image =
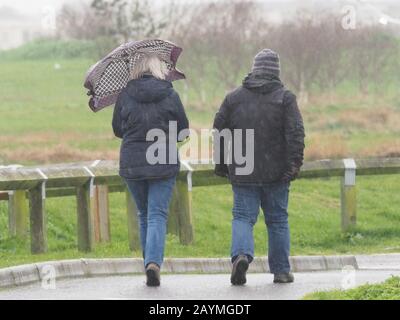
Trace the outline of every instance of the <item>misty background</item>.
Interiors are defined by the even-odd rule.
[[[37,0],[33,1],[29,0],[0,0],[0,49],[7,49],[15,47],[39,37],[55,35],[55,31],[47,28],[41,23],[51,8],[57,15],[64,5],[80,8],[82,4],[89,4],[91,0]],[[364,22],[371,23],[378,22],[382,15],[389,15],[400,21],[400,2],[396,0],[343,1],[339,0],[330,1],[318,0],[262,0],[249,2],[262,4],[263,10],[262,14],[266,20],[275,23],[279,23],[288,18],[294,18],[298,9],[305,9],[316,14],[324,11],[339,12],[344,5],[354,5],[358,8],[359,19]],[[163,6],[167,6],[172,3],[176,3],[180,5],[197,5],[201,3],[205,5],[212,2],[208,0],[152,0],[151,3],[156,7],[162,9]],[[218,0],[213,2],[223,2]]]

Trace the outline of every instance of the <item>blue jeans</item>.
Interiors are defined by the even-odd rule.
[[[135,201],[138,211],[141,247],[142,247],[145,268],[150,263],[156,263],[160,268],[163,261],[168,214],[169,204],[177,176],[171,178],[142,180],[133,180],[125,179],[127,186]]]
[[[258,217],[260,206],[263,210],[265,221],[268,231],[268,260],[271,274],[288,273],[290,270],[289,258],[290,244],[290,237],[287,213],[289,189],[290,184],[285,182],[262,186],[255,186],[233,185],[234,199],[232,230],[232,246],[231,251],[232,263],[238,255],[247,255],[250,262],[254,259],[254,246],[253,229]]]

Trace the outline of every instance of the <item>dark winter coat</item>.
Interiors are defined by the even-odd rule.
[[[215,170],[217,175],[229,177],[232,184],[262,185],[282,181],[289,181],[295,178],[303,162],[304,138],[304,130],[302,117],[297,104],[295,95],[284,87],[278,78],[267,76],[255,76],[250,74],[245,79],[240,87],[227,95],[215,117],[214,128],[220,130],[227,128],[231,130],[236,129],[254,129],[254,171],[248,175],[237,175],[235,169],[243,166],[236,163],[233,158],[232,164],[217,164]],[[221,138],[221,158],[226,160],[223,154],[223,143],[228,143]],[[244,150],[246,150],[245,140],[243,136]],[[234,136],[233,140],[231,145],[235,145]]]
[[[119,173],[121,177],[139,180],[171,177],[179,172],[179,159],[174,163],[169,163],[168,143],[169,125],[170,121],[177,121],[177,132],[172,133],[175,135],[184,129],[188,129],[188,120],[185,113],[184,108],[178,95],[170,81],[160,80],[150,75],[145,75],[138,79],[129,81],[126,88],[119,95],[114,110],[112,122],[113,131],[116,136],[122,139],[120,150],[120,162]],[[146,158],[146,151],[155,141],[146,141],[146,135],[150,129],[161,129],[167,137],[166,141],[158,141],[160,148],[165,148],[167,163],[161,164],[150,164]],[[176,146],[176,141],[170,141]]]

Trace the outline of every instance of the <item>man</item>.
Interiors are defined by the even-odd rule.
[[[246,283],[246,271],[254,256],[253,228],[261,206],[268,231],[268,259],[270,271],[274,276],[274,283],[287,283],[295,281],[289,263],[290,239],[287,208],[290,183],[296,177],[303,162],[304,140],[304,130],[302,117],[294,94],[285,88],[280,79],[280,63],[278,54],[269,49],[264,49],[255,56],[251,73],[244,79],[242,85],[227,95],[215,117],[213,128],[220,133],[225,129],[231,132],[254,130],[254,137],[249,146],[249,140],[238,135],[232,134],[230,139],[219,133],[215,149],[216,164],[215,174],[229,178],[234,193],[231,258],[233,263],[231,281],[232,285],[242,285]],[[240,147],[243,152],[253,150],[254,166],[252,172],[246,173],[240,172],[241,165],[235,157],[234,149]],[[230,148],[226,149],[226,144],[230,144]],[[226,150],[230,151],[228,158]]]

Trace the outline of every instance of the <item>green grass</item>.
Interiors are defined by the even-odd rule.
[[[298,180],[293,183],[290,193],[290,205],[289,210],[291,231],[292,255],[348,254],[355,253],[400,252],[400,197],[396,191],[400,189],[400,180],[395,176],[376,176],[357,178],[358,198],[358,215],[357,228],[344,235],[340,230],[340,214],[339,179]],[[140,252],[130,252],[128,248],[128,240],[125,207],[125,195],[121,193],[112,193],[110,197],[111,231],[112,243],[98,245],[92,253],[84,254],[76,250],[76,206],[74,197],[50,198],[46,200],[49,252],[41,255],[30,255],[28,239],[24,241],[7,237],[7,202],[0,202],[0,267],[45,260],[77,258],[84,257],[140,257]],[[195,188],[193,192],[193,208],[195,232],[195,244],[188,246],[180,245],[178,237],[168,234],[165,255],[169,257],[228,257],[230,251],[232,193],[229,185],[220,186]],[[256,255],[261,256],[267,252],[267,235],[261,212],[254,231],[256,251]]]
[[[113,136],[111,121],[113,108],[110,107],[94,114],[87,105],[88,99],[86,94],[87,90],[83,88],[83,81],[86,71],[94,61],[87,59],[47,59],[49,60],[4,61],[0,62],[0,115],[0,151],[0,163],[19,163],[27,165],[47,161],[45,148],[50,149],[57,145],[68,148],[75,158],[65,160],[84,160],[80,151],[99,151],[101,157],[109,157],[108,153],[102,156],[101,152],[112,151],[116,160],[119,148],[120,140]],[[187,111],[189,119],[195,119],[191,124],[195,127],[210,127],[215,112],[197,111],[193,108],[188,107]],[[35,159],[30,159],[19,155],[27,151],[35,154]]]
[[[393,276],[385,281],[385,282],[377,284],[368,284],[360,286],[359,287],[347,290],[341,290],[323,291],[312,293],[307,295],[302,299],[309,300],[400,300],[400,277]]]
[[[62,132],[66,131],[93,132],[100,132],[105,129],[105,120],[109,119],[112,108],[107,109],[100,113],[94,114],[87,106],[88,97],[82,85],[85,73],[93,61],[80,59],[72,60],[50,60],[43,61],[24,61],[1,63],[0,94],[2,98],[0,104],[2,116],[0,119],[1,133],[17,135],[28,132],[47,131],[53,131]],[[59,64],[60,69],[55,69],[54,64]]]

